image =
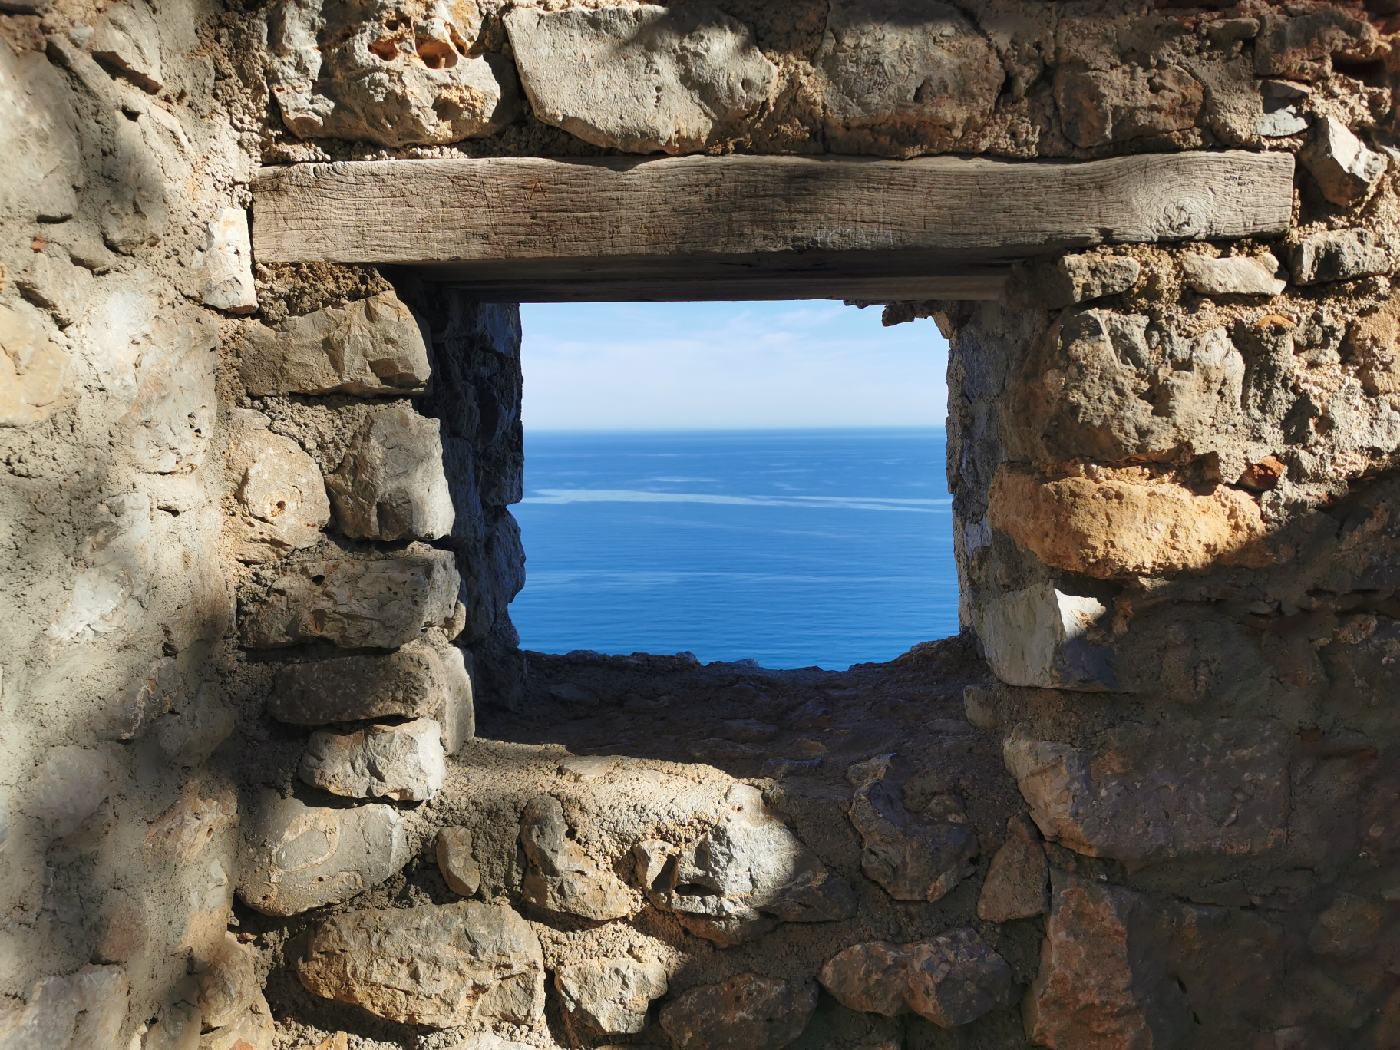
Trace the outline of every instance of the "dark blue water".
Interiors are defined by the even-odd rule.
[[[525,648],[548,652],[590,649],[611,653],[693,651],[702,661],[754,659],[766,666],[844,668],[855,662],[890,660],[916,643],[957,633],[957,592],[942,430],[809,430],[789,431],[527,433],[525,501],[516,508],[527,555],[527,584],[510,609]]]

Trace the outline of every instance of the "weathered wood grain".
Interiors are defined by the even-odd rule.
[[[451,267],[464,282],[554,285],[563,295],[572,281],[590,282],[598,293],[624,291],[635,281],[670,299],[665,287],[680,282],[813,287],[862,276],[866,295],[879,279],[949,278],[978,273],[1026,256],[1103,243],[1137,243],[1275,235],[1287,229],[1292,206],[1293,158],[1288,154],[1233,151],[1126,157],[1082,163],[1013,163],[947,157],[892,161],[845,158],[754,157],[570,160],[511,158],[344,162],[263,169],[254,181],[254,254],[262,262],[319,261]],[[791,269],[788,262],[809,254],[822,259],[821,267]]]

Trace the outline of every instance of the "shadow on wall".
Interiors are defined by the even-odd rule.
[[[249,1003],[220,1015],[191,973],[223,965],[236,864],[238,806],[230,771],[238,756],[214,754],[235,724],[222,679],[229,669],[233,601],[222,543],[222,436],[214,408],[219,315],[191,303],[204,293],[207,225],[227,206],[237,155],[227,120],[195,119],[171,99],[188,95],[206,107],[207,60],[196,59],[194,10],[159,26],[145,5],[114,5],[79,46],[57,25],[0,15],[0,81],[11,104],[0,118],[0,141],[14,162],[0,196],[1,262],[9,278],[0,294],[0,560],[0,594],[8,613],[0,630],[0,710],[5,744],[0,786],[0,1046],[123,1047],[138,1025],[160,1018],[148,1041],[198,1037],[201,1019],[240,1023]]]

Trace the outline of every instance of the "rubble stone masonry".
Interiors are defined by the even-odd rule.
[[[0,0],[0,995],[0,1050],[269,1050],[278,1047],[516,1050],[529,1047],[1396,1050],[1400,1035],[1400,12],[1395,1],[679,0]],[[1060,161],[1225,148],[1297,157],[1292,227],[1270,240],[1116,245],[1018,261],[1000,302],[888,303],[887,323],[933,315],[950,342],[949,453],[964,636],[843,674],[697,665],[685,657],[525,656],[506,611],[525,576],[513,505],[523,494],[519,313],[405,269],[258,263],[249,247],[249,183],[259,165],[386,158],[718,154],[958,155]]]

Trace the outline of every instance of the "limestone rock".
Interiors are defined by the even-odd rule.
[[[589,959],[561,965],[555,973],[555,985],[568,1026],[581,1039],[641,1033],[645,1028],[650,1003],[665,994],[668,986],[665,968],[658,962],[621,957]]]
[[[1185,283],[1193,290],[1204,295],[1249,295],[1276,296],[1286,288],[1286,281],[1276,276],[1279,262],[1270,254],[1266,253],[1258,257],[1238,256],[1215,258],[1199,255],[1186,255],[1181,260]]]
[[[973,625],[985,656],[995,676],[1008,685],[1094,691],[1117,689],[1118,681],[1111,648],[1095,640],[1092,633],[1108,614],[1105,604],[1091,596],[1066,593],[1045,582],[985,597],[974,608]]]
[[[467,1037],[465,1040],[451,1045],[447,1050],[539,1050],[535,1045],[507,1039],[491,1033],[479,1033]]]
[[[1260,548],[1266,532],[1259,505],[1250,495],[1221,485],[1208,495],[1198,495],[1183,486],[1168,482],[1121,477],[1070,477],[1044,481],[1029,473],[1003,468],[995,476],[989,499],[989,521],[1049,567],[1100,579],[1165,575],[1206,570],[1224,561],[1255,563],[1268,560]]]
[[[118,1046],[128,1007],[129,983],[125,970],[118,966],[86,966],[71,975],[40,978],[30,985],[23,1004],[8,1000],[0,1005],[0,1046],[8,1050],[109,1050]]]
[[[93,57],[113,74],[126,78],[148,92],[157,94],[164,85],[160,43],[160,28],[155,14],[144,0],[132,0],[132,2],[114,5],[105,11],[95,25],[89,45]]]
[[[522,897],[533,907],[547,914],[566,915],[594,921],[606,921],[625,917],[637,910],[633,894],[614,873],[589,856],[569,834],[561,803],[553,796],[541,795],[527,803],[521,818],[520,842],[526,858],[526,869],[522,883]]]
[[[231,414],[229,469],[235,484],[234,497],[240,513],[237,555],[242,562],[263,562],[273,560],[288,552],[309,547],[320,541],[331,512],[322,475],[315,462],[295,441],[269,431],[267,417],[251,410],[234,409]]]
[[[454,508],[444,471],[443,448],[438,421],[419,415],[410,405],[399,403],[374,412],[350,444],[336,472],[326,480],[335,508],[337,525],[348,537],[389,541],[408,539],[434,539],[447,536],[453,529]]]
[[[21,299],[0,303],[0,427],[24,426],[44,420],[61,406],[68,391],[71,368],[69,350],[61,334],[42,313]]]
[[[1326,199],[1339,206],[1351,206],[1369,197],[1386,171],[1387,163],[1384,155],[1367,147],[1345,124],[1335,118],[1325,116],[1318,119],[1308,143],[1300,156]]]
[[[654,905],[674,912],[689,931],[726,947],[766,933],[776,920],[794,922],[831,921],[849,917],[856,909],[852,887],[826,867],[763,803],[761,791],[742,783],[731,788],[723,816],[698,842],[679,850],[657,842],[643,843],[634,851],[639,879]]]
[[[1389,273],[1395,263],[1385,241],[1373,231],[1364,229],[1340,229],[1318,232],[1302,238],[1294,248],[1290,258],[1290,265],[1295,283],[1303,286],[1341,281]]]
[[[416,639],[429,627],[448,627],[454,621],[459,583],[452,553],[415,545],[390,557],[370,558],[339,554],[291,565],[265,589],[248,594],[240,603],[239,618],[243,644],[250,649],[275,648],[322,640],[344,648],[395,648]]]
[[[1275,724],[1223,720],[1211,723],[1180,722],[1169,726],[1120,728],[1109,731],[1096,747],[1080,747],[1013,734],[1003,743],[1004,758],[1030,808],[1032,819],[1047,838],[1087,856],[1109,857],[1129,864],[1201,856],[1241,857],[1259,855],[1284,845],[1288,826],[1290,778],[1286,735]]]
[[[440,872],[449,889],[463,897],[473,897],[481,887],[481,874],[480,867],[472,851],[472,838],[469,829],[458,827],[440,829],[435,844],[435,858]]]
[[[388,879],[408,862],[409,852],[401,814],[391,806],[378,804],[349,808],[328,808],[309,806],[296,799],[263,792],[244,824],[243,860],[237,894],[249,906],[265,914],[277,916],[294,915],[322,905],[340,903]]]
[[[1052,261],[1021,264],[1014,268],[1008,292],[1014,303],[1041,309],[1057,309],[1126,292],[1136,284],[1141,273],[1141,263],[1129,256],[1093,254],[1061,255]]]
[[[40,51],[15,51],[7,40],[0,43],[0,95],[9,101],[0,117],[0,148],[10,161],[5,180],[0,180],[0,215],[28,224],[36,219],[54,221],[71,217],[77,209],[78,189],[87,183],[79,139],[79,124],[69,83],[63,72]],[[0,339],[0,346],[9,346],[9,339]]]
[[[1150,69],[1135,66],[1101,70],[1068,66],[1057,69],[1053,83],[1056,104],[1067,137],[1077,146],[1091,148],[1148,138],[1153,139],[1195,127],[1205,98],[1205,87],[1186,70],[1168,65]]]
[[[829,147],[835,151],[897,155],[945,150],[977,132],[990,118],[1006,74],[992,44],[955,4],[917,0],[834,0],[829,7],[825,37],[815,61]]]
[[[346,394],[358,396],[401,396],[424,392],[430,375],[429,357],[423,335],[414,314],[391,292],[384,292],[370,298],[293,317],[276,328],[259,327],[249,336],[240,358],[240,375],[249,393],[259,396],[290,394]]]
[[[1137,943],[1142,933],[1144,906],[1134,893],[1111,886],[1101,886],[1080,878],[1056,874],[1052,909],[1041,951],[1040,967],[1023,1007],[1027,1032],[1033,1042],[1057,1050],[1129,1050],[1133,1048],[1186,1047],[1190,1020],[1177,987],[1169,980],[1158,953],[1143,950]]]
[[[1010,1002],[1013,978],[1009,965],[970,928],[954,930],[925,941],[901,945],[879,942],[856,945],[841,952],[825,963],[818,979],[838,1001],[851,1009],[891,1016],[912,1011],[944,1029],[967,1024]]]
[[[355,798],[382,798],[406,802],[424,801],[434,796],[445,781],[446,766],[440,725],[432,719],[421,718],[409,722],[391,725],[374,725],[348,732],[322,730],[312,733],[298,769],[299,776],[306,783],[337,795]]]
[[[12,273],[15,286],[28,302],[44,308],[60,326],[70,325],[81,317],[91,299],[95,278],[90,270],[74,261],[72,254],[65,247],[53,242],[43,243],[42,250],[32,250],[40,241],[34,241]]]
[[[152,1022],[137,1031],[143,1031],[140,1041],[140,1050],[198,1050],[201,1036],[201,1021],[198,1010],[187,1001],[166,1002],[161,1009],[158,1017]]]
[[[259,991],[253,1003],[233,1022],[205,1033],[199,1042],[199,1050],[273,1050],[276,1037],[276,1027],[263,994]]]
[[[270,87],[287,128],[302,138],[362,139],[386,146],[446,144],[494,133],[512,119],[517,110],[514,77],[509,63],[502,55],[481,53],[482,17],[477,0],[457,4],[446,0],[283,0],[269,17]]]
[[[983,921],[1001,923],[1040,915],[1046,911],[1049,874],[1045,852],[1034,830],[1022,817],[1008,819],[1006,839],[992,858],[977,905],[977,917]]]
[[[91,748],[73,744],[64,744],[48,748],[39,766],[29,777],[29,796],[24,806],[25,813],[43,824],[52,838],[57,839],[71,835],[89,821],[116,788],[116,770],[121,768],[119,755],[106,746]]]
[[[542,1016],[544,1004],[544,966],[540,942],[529,924],[507,906],[467,901],[402,909],[349,911],[332,916],[315,930],[296,974],[311,994],[360,1007],[375,1015],[399,1023],[441,1028],[463,1025],[490,1026],[492,1022],[531,1025]]]
[[[918,813],[909,810],[895,765],[896,755],[883,755],[849,767],[846,776],[855,789],[848,815],[862,841],[861,866],[866,875],[885,889],[895,900],[936,901],[943,897],[973,870],[973,861],[978,849],[976,833],[968,823],[962,801],[952,790],[934,796]]]
[[[231,933],[226,935],[215,951],[196,961],[195,972],[197,995],[196,1002],[205,1028],[220,1028],[237,1024],[261,998],[262,988],[253,951],[243,945]]]
[[[741,973],[721,983],[693,988],[678,996],[661,1009],[660,1024],[677,1050],[710,1050],[721,1046],[729,1050],[778,1050],[796,1041],[806,1027],[816,1007],[817,989],[814,982],[787,981],[752,973]]]
[[[240,209],[226,207],[208,224],[206,249],[203,260],[205,282],[202,299],[206,305],[230,314],[241,315],[253,313],[257,308],[256,289],[251,267],[251,247],[246,213]]]
[[[267,704],[268,715],[287,724],[308,726],[396,718],[432,718],[442,726],[444,748],[454,755],[474,732],[472,683],[461,650],[454,646],[438,647],[422,641],[415,641],[384,655],[354,655],[286,664],[279,672]]]
[[[1016,446],[1012,461],[1031,463],[1059,475],[1066,463],[1130,464],[1153,458],[1172,463],[1185,453],[1195,456],[1230,452],[1220,436],[1233,427],[1244,428],[1246,362],[1223,325],[1201,329],[1157,322],[1147,316],[1103,309],[1066,311],[1046,339],[1038,341],[1022,361],[1004,396],[1007,416],[1020,422],[1008,439]],[[1144,479],[1130,470],[1108,475],[1131,481]]]
[[[513,8],[504,17],[522,83],[536,117],[593,144],[632,153],[681,153],[697,151],[736,127],[768,100],[777,70],[757,49],[748,28],[706,2],[668,8],[652,4],[597,9],[571,8],[548,11],[531,8]]]

